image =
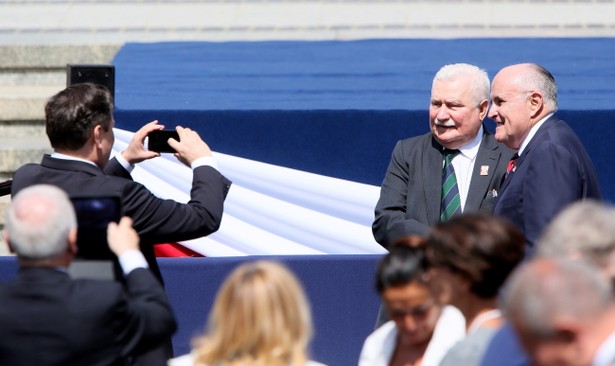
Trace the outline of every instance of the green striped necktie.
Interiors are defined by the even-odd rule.
[[[461,213],[461,204],[455,172],[452,163],[452,159],[461,151],[457,150],[444,149],[444,160],[441,201],[440,220],[442,222],[449,220],[453,215]]]

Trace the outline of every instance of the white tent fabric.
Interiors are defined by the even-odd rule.
[[[221,173],[233,182],[225,203],[225,211],[220,229],[209,236],[180,243],[190,249],[206,256],[333,254],[378,254],[386,252],[373,238],[371,231],[373,212],[379,193],[379,187],[305,172],[214,152]],[[183,202],[188,202],[192,178],[191,170],[182,164],[171,154],[163,154],[161,158],[152,159],[138,164],[132,174],[135,181],[142,183],[157,196]],[[132,138],[134,133],[116,128],[113,153],[121,152]]]

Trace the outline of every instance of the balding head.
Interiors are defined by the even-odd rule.
[[[69,238],[76,230],[77,224],[74,209],[66,193],[59,188],[49,185],[36,185],[24,189],[14,196],[10,205],[7,210],[6,215],[5,237],[20,259],[29,260],[39,260],[57,257],[63,254],[67,250]]]
[[[508,66],[499,71],[493,79],[491,90],[491,106],[489,110],[488,117],[495,121],[496,125],[495,138],[509,147],[517,150],[533,126],[549,114],[557,111],[557,89],[556,82],[552,74],[540,65],[527,63]]]
[[[510,85],[526,91],[534,91],[539,92],[542,96],[545,105],[549,113],[557,111],[557,85],[554,76],[546,69],[538,64],[530,63],[525,63],[521,64],[513,65],[503,68],[495,77],[508,78],[510,81]]]
[[[600,345],[615,329],[615,309],[610,284],[599,272],[595,265],[580,259],[574,260],[562,258],[547,258],[543,257],[532,260],[518,270],[512,277],[505,292],[504,305],[507,317],[515,329],[523,346],[532,358],[535,365],[571,365],[590,364],[594,353]]]

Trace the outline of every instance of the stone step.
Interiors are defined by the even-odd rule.
[[[15,121],[21,121],[44,120],[44,107],[48,99],[65,87],[65,82],[59,83],[40,85],[0,85],[0,122]]]
[[[0,139],[0,180],[8,179],[12,177],[16,169],[25,164],[33,162],[41,162],[42,155],[53,152],[47,138],[25,137],[8,139],[4,137]]]
[[[109,64],[119,49],[120,45],[0,45],[0,121],[30,121],[44,118],[44,106],[48,98],[64,88],[66,84],[66,64]]]
[[[38,140],[40,139],[47,140],[45,129],[44,121],[42,120],[20,121],[2,121],[0,124],[0,139],[10,140],[29,139],[34,139]]]
[[[121,46],[119,45],[107,45],[86,44],[82,45],[0,45],[0,70],[43,70],[48,69],[65,70],[67,64],[93,64],[110,63]]]

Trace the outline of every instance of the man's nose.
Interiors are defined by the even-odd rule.
[[[497,113],[497,107],[492,105],[489,109],[488,112],[487,117],[492,119],[496,117]]]
[[[412,331],[416,330],[417,326],[417,323],[415,319],[412,315],[408,314],[407,313],[404,317],[404,328],[410,331]]]
[[[441,121],[445,121],[449,119],[450,119],[450,114],[448,108],[445,107],[447,106],[441,106],[438,111],[436,118]]]

